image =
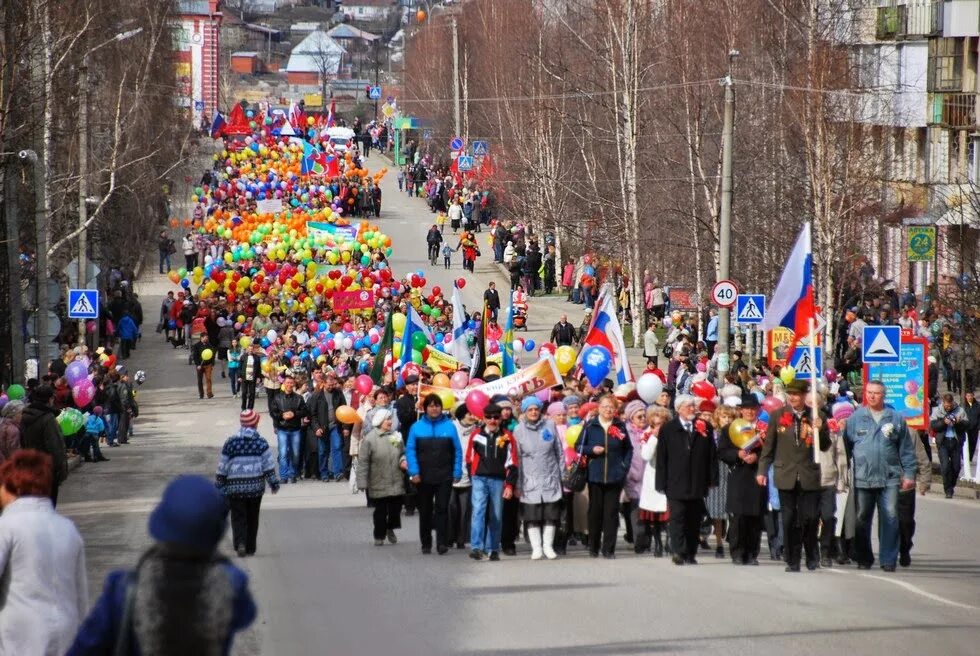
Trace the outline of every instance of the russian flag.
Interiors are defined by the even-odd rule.
[[[403,331],[400,364],[403,367],[412,361],[412,350],[413,334],[420,332],[424,334],[428,343],[432,344],[434,338],[431,331],[411,305],[409,304],[406,315],[406,324]]]
[[[626,347],[621,328],[616,313],[612,297],[604,294],[597,300],[594,318],[590,327],[583,341],[582,348],[579,353],[577,366],[581,365],[582,354],[587,346],[603,346],[613,355],[615,362],[616,382],[622,384],[635,380],[627,356]]]
[[[471,364],[471,358],[469,349],[467,343],[466,314],[464,310],[459,288],[454,282],[454,288],[451,300],[453,313],[453,323],[452,340],[447,346],[446,351],[458,360],[462,366],[469,367]]]
[[[216,138],[222,135],[226,122],[222,114],[216,110],[210,129],[210,134],[212,138]]]
[[[331,100],[327,116],[326,127],[330,128],[335,126],[336,122],[336,107],[335,100]]]
[[[816,313],[812,275],[812,248],[810,223],[806,222],[787,260],[785,267],[775,291],[768,304],[766,315],[761,325],[762,330],[771,330],[780,326],[794,331],[793,347],[799,341],[809,335],[811,321],[816,322]]]

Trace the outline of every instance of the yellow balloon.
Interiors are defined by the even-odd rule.
[[[433,376],[432,385],[436,387],[443,387],[447,388],[450,387],[450,380],[448,376],[444,373],[438,373]]]
[[[443,408],[446,412],[452,411],[456,404],[456,398],[451,389],[440,389],[437,393],[442,402]]]
[[[239,339],[239,343],[242,348],[248,348],[251,344],[251,337],[247,336],[243,336]]]
[[[201,354],[202,361],[206,362],[212,359],[214,355],[213,351],[210,349],[204,349]]]
[[[568,345],[564,345],[557,348],[555,355],[556,364],[561,375],[566,375],[574,366],[577,353],[574,348]]]
[[[402,333],[404,330],[406,324],[407,318],[405,314],[397,312],[392,315],[392,326],[395,333]]]
[[[583,424],[575,424],[567,428],[565,435],[566,444],[571,448],[574,448],[577,441],[583,429]]]
[[[735,420],[730,424],[729,431],[729,438],[734,446],[740,449],[744,447],[755,435],[755,427],[746,420],[740,418]]]
[[[787,385],[795,379],[796,373],[795,369],[790,366],[786,366],[781,369],[779,374],[779,378]]]

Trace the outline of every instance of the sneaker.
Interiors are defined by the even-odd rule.
[[[396,544],[398,540],[396,535],[394,531],[389,529],[387,532],[386,536],[388,541],[392,544]]]
[[[470,552],[469,557],[474,560],[479,561],[483,559],[483,553],[479,550],[475,549]]]
[[[492,561],[500,561],[500,557],[499,552],[495,551],[492,551],[489,556],[489,560]]]

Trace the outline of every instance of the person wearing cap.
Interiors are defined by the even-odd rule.
[[[216,474],[216,486],[224,494],[230,508],[233,545],[239,557],[252,556],[255,552],[261,502],[267,483],[274,495],[279,489],[275,456],[266,440],[258,433],[259,415],[253,409],[240,412],[240,430],[226,440],[222,448]]]
[[[521,402],[522,417],[513,433],[515,451],[513,460],[515,464],[508,473],[508,479],[503,491],[504,499],[516,496],[515,490],[519,490],[521,509],[532,551],[531,560],[539,560],[543,556],[549,559],[557,558],[554,548],[556,530],[561,517],[562,484],[561,480],[564,463],[564,449],[556,425],[542,414],[543,402],[535,396],[528,396]]]
[[[788,404],[771,413],[766,436],[757,465],[757,481],[760,486],[767,485],[770,465],[774,465],[774,481],[779,494],[786,572],[800,572],[801,558],[805,550],[807,570],[815,570],[821,565],[817,537],[821,488],[821,471],[819,463],[814,461],[814,433],[816,432],[820,451],[827,451],[831,445],[828,428],[822,415],[817,415],[816,426],[812,426],[812,411],[807,406],[808,382],[793,379],[787,386]]]
[[[710,488],[717,485],[718,467],[716,463],[716,445],[709,423],[698,416],[698,397],[682,394],[674,400],[676,416],[661,427],[656,448],[655,489],[667,497],[671,548],[673,552],[672,560],[675,565],[697,564],[696,556],[700,540],[700,525],[706,512],[705,499]]]
[[[78,530],[70,520],[56,513],[50,499],[52,480],[52,459],[48,454],[32,449],[21,449],[0,465],[0,578],[3,582],[3,591],[0,595],[0,651],[4,654],[63,654],[69,646],[84,615],[88,597],[84,545]]]
[[[108,574],[102,593],[78,631],[67,656],[100,656],[106,654],[230,654],[235,634],[251,625],[257,613],[245,573],[216,552],[227,528],[226,500],[210,480],[194,474],[174,478],[165,489],[161,500],[150,516],[148,528],[154,543],[143,555],[133,570],[118,570]]]
[[[373,509],[373,534],[375,546],[382,546],[386,538],[392,545],[398,541],[394,530],[401,528],[400,516],[404,493],[403,474],[407,467],[404,442],[401,434],[394,429],[395,414],[390,408],[382,407],[375,410],[371,416],[371,430],[363,440],[359,448],[356,471],[357,488],[367,491]]]
[[[436,531],[436,550],[441,556],[448,551],[448,505],[453,483],[462,478],[462,451],[456,429],[450,417],[444,413],[441,398],[436,394],[427,394],[422,403],[423,414],[412,426],[408,434],[406,449],[407,473],[417,490],[421,549],[424,555],[432,552],[432,530]]]
[[[471,545],[470,559],[480,560],[488,556],[493,562],[500,559],[504,491],[509,472],[515,465],[514,442],[512,433],[502,426],[502,408],[493,402],[484,407],[484,425],[473,430],[468,437],[465,460],[472,484]]]
[[[757,565],[761,542],[762,520],[766,510],[767,500],[766,488],[759,485],[756,480],[757,463],[762,444],[759,432],[765,429],[757,424],[760,406],[758,398],[752,394],[746,394],[741,397],[739,407],[740,418],[747,426],[748,443],[737,447],[733,441],[734,421],[723,427],[718,442],[718,459],[728,467],[727,480],[727,510],[731,517],[728,539],[731,559],[734,565]]]

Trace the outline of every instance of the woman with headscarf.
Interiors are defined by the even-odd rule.
[[[217,548],[227,528],[227,508],[224,498],[211,481],[196,475],[184,475],[171,481],[149,520],[149,533],[155,542],[141,558],[134,570],[111,572],[107,578],[102,594],[79,630],[68,656],[99,656],[110,653],[130,656],[154,654],[165,655],[225,656],[230,653],[234,635],[251,624],[256,617],[256,608],[248,588],[248,576],[218,553]]]
[[[627,403],[623,415],[629,437],[633,448],[632,457],[624,491],[624,496],[629,505],[624,509],[624,518],[632,528],[633,545],[635,553],[639,554],[650,550],[651,535],[649,523],[640,519],[640,509],[639,505],[646,463],[642,456],[642,444],[643,436],[647,427],[646,406],[641,400],[632,400]]]
[[[3,591],[0,595],[0,652],[11,655],[62,654],[69,646],[87,606],[87,585],[83,541],[73,523],[55,512],[50,498],[52,483],[52,458],[41,451],[27,449],[16,452],[0,466],[0,558],[0,578],[3,582]]]
[[[394,530],[401,528],[400,517],[404,491],[403,474],[407,467],[405,456],[405,445],[401,434],[393,429],[395,418],[393,410],[385,406],[373,409],[371,421],[373,430],[362,440],[359,448],[356,473],[357,487],[366,491],[374,507],[373,522],[374,546],[382,546],[386,538],[392,545],[398,541]]]
[[[0,411],[0,463],[4,462],[16,451],[21,448],[21,436],[20,423],[23,411],[27,404],[20,400],[14,400],[6,403]]]
[[[557,556],[553,547],[556,529],[561,517],[562,486],[561,481],[564,462],[564,450],[555,423],[542,415],[542,402],[536,396],[528,396],[522,401],[521,408],[523,416],[513,433],[516,449],[516,459],[518,466],[504,490],[504,499],[513,497],[515,483],[519,491],[522,512],[532,550],[531,560],[539,560],[543,556],[554,560]]]

